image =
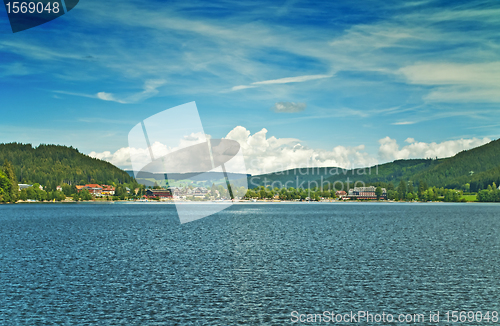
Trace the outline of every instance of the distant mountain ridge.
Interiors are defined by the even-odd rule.
[[[295,187],[299,185],[307,187],[309,181],[314,186],[321,183],[348,182],[352,185],[356,181],[360,181],[366,184],[386,184],[393,183],[396,187],[400,180],[411,181],[416,184],[422,181],[431,186],[450,188],[460,188],[468,184],[473,192],[486,188],[494,182],[500,185],[500,138],[487,144],[461,152],[452,157],[439,159],[419,159],[397,160],[392,162],[370,167],[353,169],[344,169],[335,167],[309,168],[300,168],[253,176],[249,177],[249,188],[254,188],[265,185]]]
[[[308,168],[300,168],[259,175],[247,176],[250,189],[266,184],[270,185],[291,187],[304,186],[309,182],[321,185],[321,182],[351,182],[360,181],[366,184],[396,184],[401,180],[417,183],[422,181],[431,186],[462,189],[468,183],[472,192],[486,188],[494,182],[500,185],[500,138],[479,147],[463,151],[449,158],[437,159],[419,159],[399,160],[371,167],[352,169],[344,169],[336,167]],[[76,148],[57,145],[40,145],[34,148],[31,144],[9,143],[0,145],[0,164],[6,159],[13,164],[18,183],[38,183],[52,188],[63,183],[71,184],[88,183],[108,184],[113,183],[135,183],[133,171],[124,171],[109,163],[81,153]],[[171,180],[189,180],[211,182],[216,180],[221,174],[207,175],[173,173],[168,175]],[[233,178],[245,177],[245,174],[233,174]]]
[[[310,182],[315,182],[319,184],[326,182],[332,183],[337,182],[350,182],[351,184],[355,181],[361,181],[366,183],[389,182],[403,179],[407,179],[414,174],[430,167],[440,162],[440,160],[424,159],[412,159],[410,160],[398,160],[393,162],[365,168],[347,169],[336,167],[326,167],[300,168],[253,176],[249,178],[249,187],[254,188],[263,185],[264,183],[277,185],[284,184],[295,187],[302,184]]]
[[[319,167],[299,168],[258,175],[248,175],[248,187],[251,189],[266,185],[279,188],[284,187],[308,187],[309,182],[313,187],[317,184],[320,188],[322,182],[332,184],[336,182],[344,183],[349,182],[351,186],[356,180],[366,184],[378,184],[382,185],[392,183],[395,187],[402,180],[411,181],[416,184],[422,181],[431,186],[461,189],[468,183],[471,191],[475,192],[493,183],[500,184],[500,138],[482,146],[460,152],[453,157],[437,159],[418,159],[396,160],[392,162],[364,168],[346,169],[335,167]],[[167,175],[172,180],[212,181],[209,175],[202,176],[194,174],[187,174],[173,173]],[[132,177],[134,171],[127,171]]]

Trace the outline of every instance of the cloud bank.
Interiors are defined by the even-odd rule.
[[[492,140],[488,138],[479,139],[475,138],[444,141],[440,143],[432,142],[433,143],[418,142],[412,138],[408,138],[404,141],[409,144],[404,146],[400,149],[395,139],[391,139],[389,136],[379,140],[380,145],[378,154],[382,161],[390,161],[399,159],[422,158],[441,158],[453,156],[459,152],[486,144]]]
[[[289,138],[277,138],[273,136],[268,136],[268,130],[264,128],[253,134],[243,126],[237,126],[227,134],[226,139],[231,139],[239,142],[242,148],[248,173],[255,174],[267,173],[301,167],[335,167],[348,168],[372,166],[378,164],[398,159],[448,157],[452,156],[461,151],[473,148],[491,142],[489,138],[477,139],[479,138],[451,140],[438,143],[434,142],[430,143],[419,142],[412,138],[406,139],[407,145],[400,147],[396,140],[389,137],[382,138],[378,141],[379,145],[378,153],[374,155],[366,152],[364,143],[357,146],[346,146],[338,145],[328,150],[310,148],[302,144],[299,139]],[[100,153],[91,152],[89,156],[105,160],[123,169],[131,169],[130,156],[148,158],[148,151],[141,149],[124,147],[113,153],[106,151]],[[153,143],[154,152],[167,154],[176,150],[176,148],[168,148],[164,145],[159,143]],[[183,139],[178,146],[185,147],[191,140]],[[192,135],[194,139],[198,139],[196,135]]]

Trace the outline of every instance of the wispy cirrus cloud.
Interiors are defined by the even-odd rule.
[[[415,121],[403,121],[399,122],[395,122],[391,124],[393,125],[409,125],[414,124],[417,122]]]
[[[53,92],[69,95],[100,99],[100,100],[109,101],[115,102],[123,104],[127,104],[139,102],[146,99],[158,94],[158,88],[165,84],[167,82],[164,80],[147,80],[144,85],[144,90],[138,93],[122,97],[118,97],[111,93],[103,92],[99,92],[94,95],[75,92],[57,91]]]
[[[495,62],[477,63],[421,63],[401,68],[399,72],[405,76],[409,83],[437,87],[428,93],[424,98],[429,101],[444,102],[500,102],[500,60]]]
[[[328,78],[332,77],[334,75],[323,75],[319,74],[321,75],[310,75],[291,77],[263,81],[257,82],[252,83],[252,85],[257,85],[276,84],[280,84],[293,83],[302,82],[319,79]]]
[[[460,135],[460,128],[451,128],[449,123],[470,127],[483,125],[485,120],[497,121],[500,117],[495,104],[500,102],[500,91],[497,83],[500,42],[498,35],[500,24],[498,3],[472,0],[465,3],[423,1],[401,4],[379,0],[371,1],[371,6],[347,0],[314,4],[288,2],[284,5],[249,1],[203,3],[199,1],[162,3],[154,0],[148,6],[136,1],[123,0],[118,7],[106,1],[80,7],[78,14],[72,14],[71,23],[62,28],[48,24],[43,27],[51,33],[33,33],[0,38],[1,75],[5,77],[5,102],[20,105],[14,97],[16,88],[35,94],[41,89],[62,90],[57,93],[97,99],[95,106],[89,108],[86,101],[65,97],[49,103],[34,95],[31,107],[44,102],[48,118],[67,108],[69,101],[74,110],[68,113],[73,119],[80,116],[74,112],[102,113],[102,118],[112,119],[116,113],[105,109],[112,103],[132,104],[120,109],[129,116],[140,110],[138,103],[149,99],[151,113],[157,97],[162,96],[162,108],[179,104],[178,99],[208,102],[207,117],[224,117],[226,125],[234,125],[243,120],[252,120],[253,127],[261,129],[265,123],[272,123],[277,133],[287,134],[288,122],[301,121],[301,130],[312,138],[321,126],[326,137],[321,138],[325,149],[338,134],[351,135],[362,141],[376,133],[379,139],[387,132],[412,123],[430,137],[426,123],[433,119],[452,117],[443,127],[432,131],[432,135],[445,138]],[[307,116],[284,115],[272,122],[276,114],[269,110],[276,102],[288,99],[307,104]],[[374,129],[360,128],[359,119],[369,117]],[[168,86],[146,85],[145,81],[169,81]],[[476,137],[490,135],[477,128]],[[45,124],[53,123],[45,117]]]
[[[130,103],[124,100],[121,100],[115,97],[113,94],[104,92],[99,92],[96,94],[96,98],[106,101],[111,101],[121,103],[123,104]]]
[[[427,85],[484,85],[496,87],[500,87],[500,61],[495,62],[466,64],[462,63],[451,63],[447,62],[439,63],[420,63],[404,67],[398,70],[408,79],[409,83]]]
[[[279,84],[298,83],[305,82],[313,80],[328,78],[332,77],[334,75],[324,75],[320,74],[318,75],[309,75],[290,77],[282,78],[278,79],[261,81],[257,82],[254,82],[249,85],[244,85],[234,86],[231,90],[235,91],[250,88],[254,88],[258,86],[264,85]]]

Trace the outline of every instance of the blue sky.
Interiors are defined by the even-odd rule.
[[[343,1],[327,2],[282,1],[272,2],[246,1],[147,1],[106,2],[82,0],[70,13],[43,25],[13,35],[4,9],[0,9],[0,142],[51,143],[70,145],[122,167],[128,167],[123,155],[127,148],[127,134],[134,125],[157,112],[195,100],[206,131],[213,137],[231,137],[245,143],[246,157],[256,157],[270,170],[298,165],[312,156],[318,165],[362,165],[402,158],[451,155],[460,150],[480,145],[500,135],[500,3],[496,1]]]

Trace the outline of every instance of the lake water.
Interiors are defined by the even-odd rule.
[[[428,321],[430,311],[441,313],[440,325],[452,325],[443,321],[445,311],[500,311],[500,204],[391,204],[383,203],[361,204],[237,204],[219,213],[190,223],[179,225],[173,204],[58,204],[0,205],[0,325],[83,324],[164,325],[205,324],[214,325],[255,324],[283,325],[291,323],[293,310],[299,314],[331,312],[342,313],[365,311],[372,313],[408,314],[423,313],[426,321],[413,325],[437,325]],[[491,320],[464,325],[499,325]]]

